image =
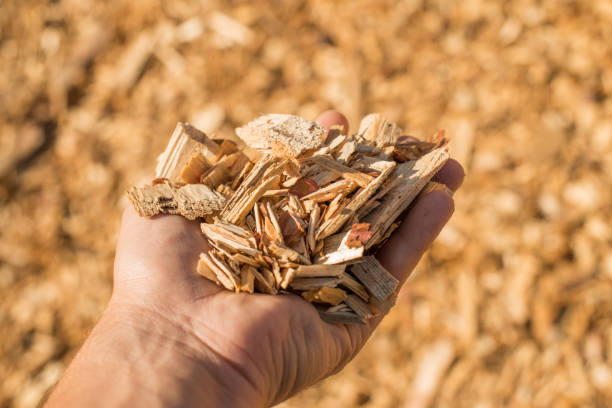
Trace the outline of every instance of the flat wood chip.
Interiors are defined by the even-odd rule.
[[[385,301],[396,289],[399,283],[398,280],[385,269],[374,256],[368,256],[363,258],[363,262],[352,265],[350,270],[360,281],[367,289],[370,294],[376,299],[381,302]]]

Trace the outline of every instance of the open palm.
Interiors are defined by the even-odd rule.
[[[214,376],[219,392],[239,392],[249,406],[265,406],[280,402],[307,386],[339,370],[356,355],[380,321],[378,317],[363,325],[330,324],[322,321],[313,306],[296,295],[274,296],[228,292],[194,273],[199,254],[207,249],[207,243],[200,232],[198,223],[189,221],[179,216],[160,216],[148,219],[139,217],[131,207],[124,214],[116,255],[114,289],[110,307],[137,311],[141,321],[149,321],[147,327],[164,327],[165,336],[172,338],[174,333],[179,333],[185,353],[193,360],[215,360],[218,371]],[[435,191],[419,199],[410,209],[401,226],[378,254],[379,261],[402,283],[454,211],[451,195],[441,191]],[[439,172],[438,179],[454,191],[462,183],[463,171],[456,162],[451,161]],[[332,111],[321,116],[318,121],[328,128],[346,121],[342,115]]]

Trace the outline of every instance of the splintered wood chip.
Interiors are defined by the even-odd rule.
[[[235,130],[246,147],[224,138],[213,140],[189,124],[179,123],[158,160],[155,177],[150,185],[130,188],[126,194],[139,215],[178,214],[191,220],[200,219],[201,230],[209,249],[202,253],[195,267],[197,274],[223,288],[235,292],[296,295],[313,304],[324,321],[337,324],[363,324],[370,318],[387,313],[396,300],[399,283],[374,257],[377,248],[382,245],[400,223],[399,217],[419,194],[449,189],[431,179],[449,158],[446,133],[442,130],[426,140],[402,135],[401,129],[378,113],[364,117],[356,134],[348,135],[340,128],[326,132],[322,126],[297,116],[270,113]]]
[[[212,190],[205,185],[197,184],[190,184],[178,188],[169,183],[160,183],[153,186],[133,187],[128,190],[127,194],[129,199],[139,215],[149,217],[162,213],[173,214],[179,214],[190,220],[211,215],[219,212],[224,206],[226,201],[225,197],[221,194]]]

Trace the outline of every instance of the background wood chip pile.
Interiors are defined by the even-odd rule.
[[[415,136],[428,136],[441,127],[450,130],[452,154],[465,165],[469,177],[456,198],[456,214],[400,295],[397,306],[357,359],[340,374],[286,402],[284,407],[391,407],[604,406],[612,396],[612,239],[610,196],[612,163],[612,5],[609,0],[518,0],[511,2],[422,0],[390,1],[295,1],[273,7],[262,1],[126,1],[60,0],[52,2],[6,0],[0,6],[0,379],[0,406],[31,407],[39,405],[104,308],[110,294],[112,260],[124,190],[131,185],[145,183],[177,120],[190,122],[208,133],[230,134],[232,129],[265,112],[293,113],[313,120],[319,112],[333,106],[346,113],[353,127],[366,112],[380,112]]]

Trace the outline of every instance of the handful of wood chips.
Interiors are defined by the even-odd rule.
[[[152,216],[160,213],[179,214],[191,220],[202,219],[201,230],[210,245],[210,250],[201,254],[196,272],[230,291],[252,293],[279,294],[294,293],[313,303],[325,321],[337,323],[361,323],[378,314],[385,313],[394,304],[398,282],[372,255],[400,223],[398,218],[420,192],[446,188],[430,180],[449,157],[443,130],[425,141],[402,135],[401,129],[378,114],[371,114],[364,117],[356,134],[347,137],[340,126],[327,131],[321,126],[297,116],[271,113],[260,117],[235,131],[241,140],[214,140],[185,122],[178,124],[165,151],[158,159],[156,177],[150,185],[130,188],[127,195],[140,216]]]

